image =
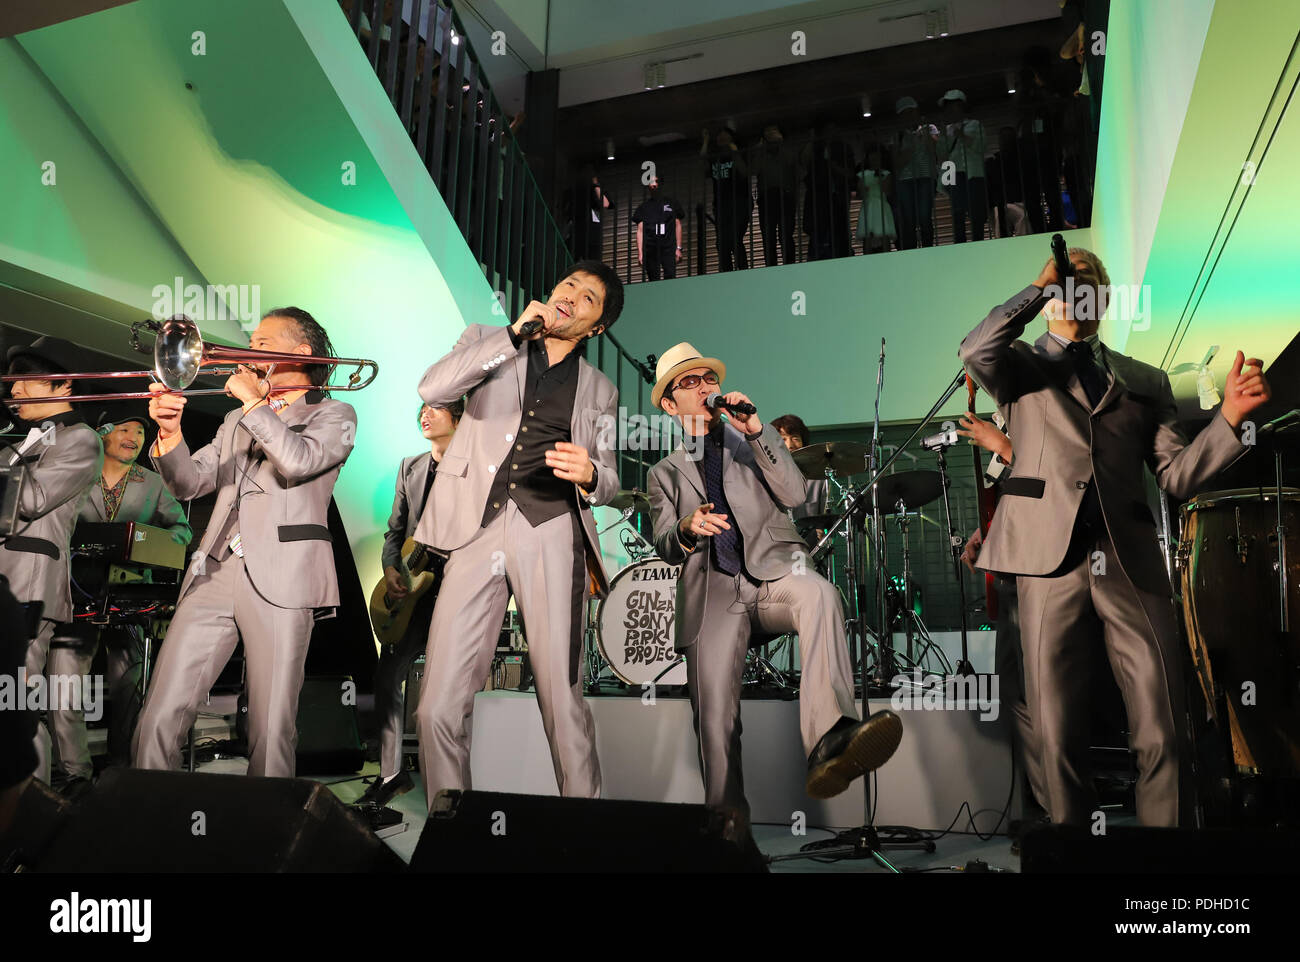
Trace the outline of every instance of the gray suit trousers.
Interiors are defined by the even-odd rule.
[[[143,648],[132,639],[128,644],[107,647],[105,690],[113,706],[109,743],[110,756],[121,752],[128,753],[137,705],[137,692],[142,666]],[[69,776],[88,778],[93,774],[84,710],[61,708],[50,712],[50,725],[58,766]],[[88,648],[55,647],[50,650],[49,663],[51,674],[88,676],[99,644]]]
[[[296,717],[307,651],[314,621],[311,608],[280,608],[263,599],[248,576],[242,558],[232,554],[219,562],[207,556],[203,574],[197,575],[178,608],[160,652],[133,741],[133,765],[147,769],[179,769],[182,747],[202,702],[242,636],[247,670],[250,775],[293,777],[295,773]]]
[[[415,607],[406,631],[397,643],[382,648],[375,671],[374,710],[380,733],[380,775],[386,779],[395,776],[402,771],[402,738],[404,730],[405,710],[403,688],[411,666],[427,645],[435,595],[425,594]]]
[[[487,679],[510,595],[514,594],[523,624],[544,728],[550,747],[560,795],[598,798],[601,784],[592,714],[582,695],[579,670],[584,630],[584,600],[587,581],[583,536],[576,513],[571,511],[533,528],[511,499],[489,524],[464,545],[450,553],[430,629],[424,677],[417,711],[421,769],[430,806],[438,790],[471,788],[470,759],[471,718],[475,696]]]
[[[1047,811],[1047,797],[1039,742],[1025,696],[1025,675],[1017,593],[1015,579],[998,574],[995,579],[999,609],[996,623],[995,666],[999,682],[999,702],[1010,707],[1012,715],[1012,742],[1016,763],[1021,770],[1022,812],[1029,813],[1031,802]]]
[[[55,628],[55,622],[42,618],[36,637],[30,641],[26,652],[25,667],[30,687],[32,679],[39,675],[45,675],[50,648]],[[51,780],[53,743],[48,725],[48,713],[37,725],[34,741],[38,762],[33,777],[48,784]]]
[[[1048,811],[1054,823],[1089,825],[1097,804],[1087,758],[1090,730],[1090,667],[1096,647],[1102,644],[1123,697],[1140,774],[1135,791],[1139,821],[1146,826],[1178,827],[1180,782],[1187,774],[1180,760],[1188,757],[1181,662],[1172,599],[1135,588],[1122,569],[1105,532],[1085,542],[1088,551],[1052,576],[1021,576],[1017,578],[1027,701],[1039,744]]]
[[[688,669],[688,688],[697,732],[706,804],[748,810],[741,769],[740,697],[746,650],[754,628],[769,634],[798,633],[802,671],[800,687],[800,729],[805,755],[810,755],[822,736],[843,717],[857,718],[852,675],[839,595],[833,586],[813,570],[757,583],[742,575],[730,576],[712,569],[708,572],[706,609],[698,641],[684,650]]]

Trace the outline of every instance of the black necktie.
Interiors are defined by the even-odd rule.
[[[1074,368],[1092,408],[1096,407],[1105,393],[1105,381],[1095,361],[1091,346],[1085,341],[1070,342],[1065,351],[1071,358]]]
[[[738,528],[724,493],[722,481],[723,461],[721,446],[711,437],[705,440],[703,458],[703,471],[707,496],[714,505],[712,513],[726,514],[731,527],[711,536],[718,569],[729,575],[739,574],[742,566],[739,550]]]

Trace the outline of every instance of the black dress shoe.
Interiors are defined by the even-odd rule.
[[[845,791],[854,779],[881,766],[893,755],[901,741],[902,727],[900,718],[890,710],[882,710],[861,721],[845,718],[824,735],[809,757],[806,790],[810,798],[821,799],[833,797]]]
[[[365,792],[354,804],[358,807],[367,807],[384,808],[394,798],[411,790],[414,786],[413,780],[408,771],[402,770],[397,776],[385,782],[381,776],[376,776]]]

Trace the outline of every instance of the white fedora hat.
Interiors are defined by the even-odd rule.
[[[668,386],[683,372],[700,367],[708,368],[716,373],[720,383],[725,379],[726,367],[718,358],[705,357],[688,342],[682,342],[675,345],[658,358],[656,365],[656,382],[652,390],[652,403],[657,409]]]

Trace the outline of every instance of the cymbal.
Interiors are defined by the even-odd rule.
[[[832,471],[839,476],[849,476],[867,472],[868,447],[858,443],[846,441],[836,441],[806,446],[793,452],[794,459],[803,474],[811,480],[821,480],[827,476],[828,471]]]
[[[650,506],[648,495],[638,489],[620,489],[609,503],[609,507],[619,510],[630,508],[637,510],[648,510]]]
[[[912,470],[883,476],[878,483],[878,498],[882,513],[891,513],[896,510],[898,501],[903,500],[905,510],[912,510],[930,503],[940,497],[943,491],[941,475],[937,472],[925,470]]]

